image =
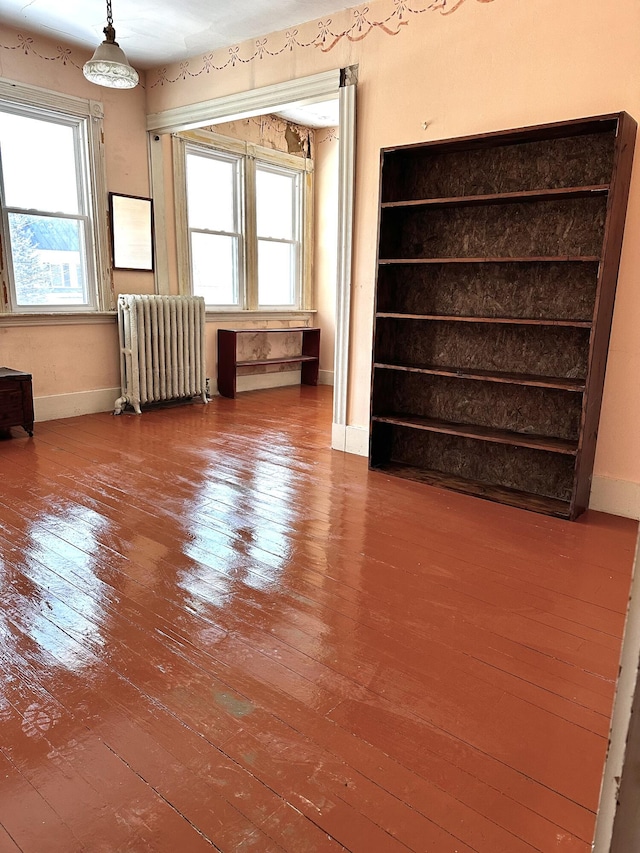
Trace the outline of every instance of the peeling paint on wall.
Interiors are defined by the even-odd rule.
[[[315,131],[311,128],[306,127],[284,119],[272,114],[255,117],[208,126],[202,129],[228,137],[260,145],[267,148],[296,156],[313,158],[315,142]]]

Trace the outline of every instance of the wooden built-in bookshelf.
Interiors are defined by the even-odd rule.
[[[625,113],[458,139],[385,149],[381,153],[381,192],[372,389],[370,466],[393,474],[573,520],[588,503],[636,129],[636,122]]]

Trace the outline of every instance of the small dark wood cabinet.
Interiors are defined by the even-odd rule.
[[[382,150],[371,416],[370,467],[400,476],[564,518],[575,519],[588,505],[636,131],[636,122],[626,112],[521,129]]]
[[[0,367],[0,430],[7,430],[14,426],[21,426],[31,436],[33,435],[34,417],[32,389],[32,375],[5,367]]]
[[[236,368],[258,365],[287,364],[301,365],[301,384],[317,385],[319,372],[320,338],[320,329],[315,327],[289,327],[291,328],[233,329],[218,329],[217,346],[218,361],[217,366],[218,389],[219,395],[234,398],[236,393]],[[237,339],[240,334],[265,334],[288,335],[293,333],[301,333],[301,351],[299,355],[247,360],[237,360]]]

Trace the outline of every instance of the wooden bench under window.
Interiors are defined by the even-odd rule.
[[[290,364],[301,364],[301,384],[317,385],[318,381],[320,341],[320,328],[296,327],[292,328],[272,328],[218,329],[218,358],[217,369],[219,394],[232,398],[236,395],[236,372],[238,367]],[[280,357],[245,360],[237,360],[237,339],[240,334],[290,334],[301,333],[301,353],[296,355],[284,355]]]

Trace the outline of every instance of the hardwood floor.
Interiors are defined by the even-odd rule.
[[[636,535],[635,522],[594,513],[569,523],[367,471],[367,460],[329,450],[330,388],[292,387],[116,418],[107,414],[37,424],[33,440],[17,430],[0,445],[0,658],[0,853],[260,851],[320,851],[474,853],[588,852],[592,839]]]

